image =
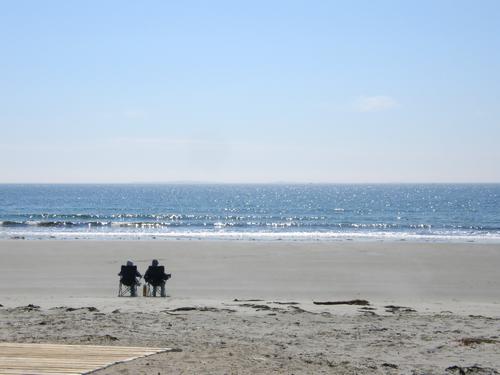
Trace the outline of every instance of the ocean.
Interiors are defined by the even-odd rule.
[[[428,241],[500,241],[500,184],[253,184],[83,184],[79,185],[21,184],[0,184],[0,238],[50,239],[181,239],[262,240],[405,240]]]

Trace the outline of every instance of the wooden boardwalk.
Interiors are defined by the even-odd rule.
[[[88,374],[111,365],[162,352],[170,351],[170,348],[155,348],[108,346],[80,345],[36,344],[4,343],[0,343],[0,375],[59,375],[64,374],[73,375]]]

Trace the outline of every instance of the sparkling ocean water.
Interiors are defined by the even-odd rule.
[[[173,239],[181,238],[204,239],[287,240],[339,240],[362,239],[444,241],[500,241],[500,184],[397,184],[391,185],[303,184],[246,185],[240,184],[88,185],[34,185],[2,184],[0,188],[0,238],[55,239]]]

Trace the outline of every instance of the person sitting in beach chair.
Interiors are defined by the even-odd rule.
[[[165,271],[164,266],[159,266],[158,260],[152,260],[152,265],[148,267],[148,269],[145,274],[144,278],[148,286],[147,296],[151,296],[156,297],[157,289],[159,286],[161,290],[161,297],[166,297],[165,288],[165,284],[167,280],[171,277],[171,274],[166,274]]]
[[[137,270],[137,266],[132,263],[131,261],[127,261],[126,265],[121,265],[121,270],[118,276],[120,276],[119,291],[118,297],[124,296],[128,294],[132,297],[137,297],[137,286],[140,285],[139,280],[142,276]]]

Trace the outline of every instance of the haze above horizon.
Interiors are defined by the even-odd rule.
[[[226,1],[177,3],[151,1],[146,3],[109,1],[105,2],[23,1],[0,4],[0,131],[0,183],[149,183],[210,182],[225,183],[275,183],[282,180],[298,183],[401,183],[500,182],[500,105],[500,1],[426,1],[413,3],[394,1],[358,1],[349,3],[290,1],[239,3]]]

